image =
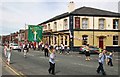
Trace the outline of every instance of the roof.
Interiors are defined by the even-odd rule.
[[[119,13],[112,12],[104,10],[94,8],[88,7],[83,7],[79,8],[75,10],[72,12],[71,13],[71,14],[78,15],[92,16],[99,16],[112,17],[118,17]]]
[[[109,17],[120,17],[120,13],[117,13],[109,11],[99,9],[88,7],[82,7],[77,9],[76,9],[70,13],[68,12],[64,13],[60,15],[58,15],[40,24],[39,25],[47,23],[52,21],[66,17],[70,15],[75,15],[79,16],[77,15],[82,16],[96,16]]]

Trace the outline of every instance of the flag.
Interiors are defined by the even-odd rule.
[[[43,28],[42,26],[34,25],[28,25],[28,41],[29,41],[33,42],[31,41],[40,42],[42,40],[42,36]]]

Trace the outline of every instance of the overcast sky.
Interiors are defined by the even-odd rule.
[[[72,1],[70,0],[48,0],[50,1],[46,0],[1,0],[0,7],[0,35],[5,35],[21,30],[19,29],[23,29],[25,28],[25,24],[36,25],[45,21],[55,16],[63,13],[68,11],[68,2]],[[75,2],[75,8],[79,8],[83,6],[91,7],[101,9],[110,11],[114,12],[118,12],[118,4],[119,0],[98,0],[100,1],[96,0],[71,0]]]

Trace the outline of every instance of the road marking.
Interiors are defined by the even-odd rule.
[[[76,56],[79,57],[83,57],[81,56]]]
[[[87,65],[78,63],[74,63],[72,64],[77,65],[89,67],[95,67],[93,66]]]
[[[114,59],[116,60],[120,60],[120,59]]]
[[[33,55],[28,53],[29,56],[35,56]]]
[[[5,67],[9,68],[11,71],[20,77],[26,77],[23,73],[19,73],[14,70],[12,66],[8,65],[7,64],[5,60],[4,62],[4,60],[0,58],[0,60],[1,60],[6,64]]]

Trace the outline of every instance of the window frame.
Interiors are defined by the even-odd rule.
[[[82,29],[88,29],[89,27],[89,19],[87,18],[82,18]],[[83,20],[86,19],[87,21],[87,27],[83,27]],[[85,23],[85,25],[86,25],[86,24]]]
[[[98,28],[101,30],[104,30],[105,28],[105,19],[104,18],[100,18],[99,21],[99,26]],[[103,21],[104,24],[101,24],[100,21],[100,20],[104,20]],[[102,29],[101,26],[100,25],[103,25],[102,27],[103,27]]]
[[[113,25],[113,29],[118,30],[119,26],[119,19],[115,19],[113,19]],[[114,25],[116,26],[116,24],[114,24],[114,21],[116,21],[117,20],[118,22],[117,26],[118,25],[117,29],[116,27],[114,29]]]
[[[113,38],[113,46],[118,46],[119,44],[119,36],[118,35],[114,35]],[[117,41],[116,38],[114,41],[114,37],[117,37]],[[117,42],[117,45],[114,44],[114,42]]]
[[[63,22],[63,28],[64,30],[68,29],[68,19],[64,19]]]

